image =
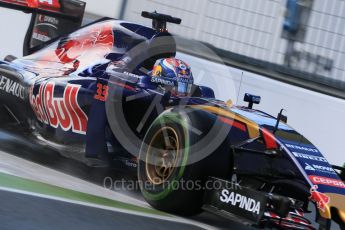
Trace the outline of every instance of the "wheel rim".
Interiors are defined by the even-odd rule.
[[[170,178],[177,167],[177,165],[180,153],[180,145],[177,133],[173,128],[169,127],[163,127],[155,133],[149,145],[146,156],[146,174],[151,184],[158,185],[165,183]]]

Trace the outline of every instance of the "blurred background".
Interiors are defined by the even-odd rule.
[[[165,0],[102,0],[101,4],[94,0],[86,0],[87,4],[85,23],[104,16],[139,22],[150,26],[151,21],[142,19],[141,14],[143,10],[151,11],[156,10],[160,12],[170,14],[183,19],[182,25],[170,25],[169,29],[173,33],[183,37],[211,44],[216,48],[228,52],[222,56],[233,57],[229,55],[239,54],[238,59],[254,65],[265,67],[270,66],[274,69],[279,70],[275,64],[279,65],[284,70],[290,74],[307,77],[318,82],[323,82],[336,88],[344,89],[345,73],[345,38],[345,0],[241,0],[207,0],[191,1],[177,0],[173,1]],[[15,14],[17,19],[29,16],[19,12],[0,10],[3,18],[10,18]],[[11,30],[24,31],[19,29],[17,25],[9,26],[6,21],[0,22]],[[14,52],[20,47],[10,50]],[[3,49],[0,56],[4,56]],[[23,28],[27,25],[22,24]]]
[[[127,5],[123,13],[123,18],[134,21],[141,21],[140,14],[142,9],[150,10],[154,9],[174,15],[183,19],[183,25],[172,25],[169,30],[184,37],[208,43],[226,52],[224,56],[234,58],[234,54],[240,55],[235,58],[247,63],[261,67],[270,67],[279,71],[278,66],[292,75],[304,76],[316,81],[325,76],[331,86],[333,80],[339,80],[338,84],[345,81],[345,65],[344,61],[345,55],[345,26],[345,1],[341,0],[242,0],[202,0],[197,3],[193,1],[144,0],[142,1],[126,1]]]
[[[216,92],[219,99],[232,99],[241,105],[244,92],[261,95],[263,100],[258,108],[274,115],[283,107],[287,110],[288,122],[316,145],[332,163],[341,164],[345,162],[344,122],[345,110],[345,0],[200,0],[196,1],[188,0],[101,0],[85,0],[87,3],[85,24],[104,16],[137,22],[151,27],[151,21],[141,18],[141,11],[156,11],[182,18],[182,25],[169,25],[169,31],[179,37],[179,55],[196,68],[206,59],[212,61],[202,64],[210,69],[218,68],[214,60],[194,47],[201,42],[215,52],[227,66],[229,73],[226,77],[234,83],[236,90],[227,90],[226,84]],[[0,9],[0,29],[5,28],[6,33],[2,32],[0,38],[1,45],[0,58],[8,54],[22,56],[22,44],[30,18],[30,16],[20,12]]]

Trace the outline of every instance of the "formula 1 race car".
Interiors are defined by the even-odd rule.
[[[173,36],[167,31],[166,22],[179,24],[182,20],[165,14],[143,12],[141,16],[152,19],[152,28],[129,22],[106,18],[82,27],[85,3],[75,0],[17,0],[0,0],[0,6],[32,13],[32,19],[24,44],[24,58],[8,56],[0,63],[0,123],[14,124],[16,129],[27,131],[39,140],[53,146],[62,146],[63,151],[82,152],[79,156],[81,161],[88,155],[105,155],[110,167],[125,167],[129,173],[137,172],[143,196],[149,204],[160,210],[183,215],[192,215],[204,210],[259,228],[268,227],[282,229],[316,229],[304,214],[309,212],[309,204],[314,204],[317,210],[316,221],[321,229],[330,229],[332,220],[345,230],[345,185],[341,167],[332,166],[312,143],[286,124],[287,120],[281,111],[277,118],[252,107],[260,102],[260,97],[246,94],[244,100],[249,103],[248,107],[234,106],[231,101],[225,102],[215,99],[213,90],[205,86],[193,85],[192,95],[179,97],[166,90],[161,91],[159,85],[171,83],[165,78],[152,78],[149,73],[157,59],[174,57],[176,53],[176,43]]]

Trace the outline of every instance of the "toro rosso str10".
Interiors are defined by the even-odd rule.
[[[166,22],[179,24],[182,20],[165,14],[143,12],[142,16],[152,19],[153,29],[135,23],[106,18],[81,28],[85,3],[75,0],[0,0],[0,6],[32,13],[32,19],[25,39],[23,59],[7,56],[0,64],[0,97],[2,122],[15,123],[16,128],[27,131],[40,140],[55,146],[64,146],[63,153],[73,149],[71,155],[81,152],[80,159],[90,155],[104,155],[109,162],[109,167],[127,166],[128,172],[137,172],[143,196],[151,206],[164,211],[185,215],[192,215],[203,209],[259,228],[268,227],[283,229],[315,229],[305,214],[309,212],[310,204],[314,204],[317,210],[316,221],[321,229],[330,229],[332,220],[344,229],[345,215],[345,186],[340,167],[330,165],[318,149],[304,137],[286,124],[286,118],[280,112],[277,118],[252,107],[260,102],[260,97],[246,94],[244,99],[249,103],[249,107],[241,107],[215,99],[213,90],[205,86],[192,85],[192,95],[179,97],[166,90],[161,90],[160,86],[174,87],[174,83],[165,78],[152,78],[149,73],[157,59],[174,57],[176,53],[176,42],[166,28]],[[194,186],[188,188],[180,185],[191,180]]]

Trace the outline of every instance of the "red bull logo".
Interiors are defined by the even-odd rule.
[[[152,72],[152,76],[161,76],[162,72],[162,67],[158,65],[156,67],[155,65]]]
[[[88,118],[84,112],[80,107],[78,103],[77,98],[80,87],[80,85],[71,84],[67,84],[65,88],[64,93],[62,98],[58,98],[54,96],[54,90],[55,86],[54,82],[48,82],[48,83],[40,85],[39,91],[37,95],[33,95],[31,89],[30,98],[30,103],[33,110],[38,120],[54,128],[60,127],[62,130],[67,131],[71,130],[72,132],[82,134],[86,134]]]
[[[318,209],[322,211],[323,212],[325,212],[326,206],[326,205],[330,203],[330,197],[324,194],[317,191],[318,187],[317,185],[314,185],[311,189],[310,191],[311,195],[309,198],[311,201],[316,203]]]
[[[181,76],[182,75],[186,75],[187,73],[187,71],[183,69],[180,71]]]

